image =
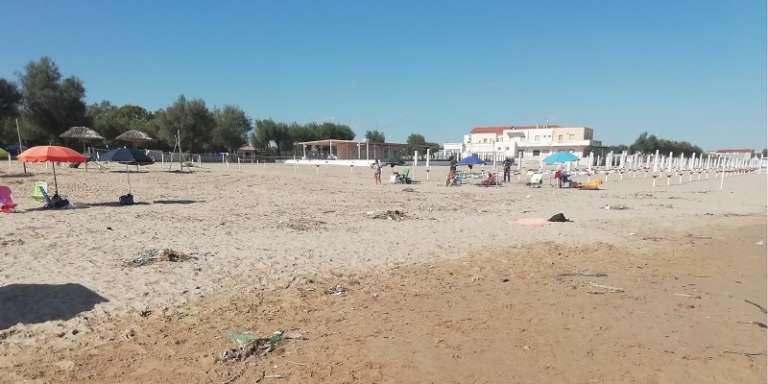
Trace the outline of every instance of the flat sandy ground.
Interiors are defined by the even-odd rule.
[[[617,383],[758,383],[766,381],[766,315],[758,306],[766,307],[766,176],[752,174],[726,177],[724,191],[713,177],[651,187],[651,178],[613,175],[600,192],[528,187],[518,183],[489,188],[473,186],[441,187],[447,169],[435,167],[428,182],[422,168],[416,171],[417,184],[374,186],[370,169],[338,167],[236,166],[207,165],[188,174],[168,173],[158,164],[131,175],[132,189],[139,204],[125,208],[112,204],[128,185],[120,166],[104,171],[57,168],[60,190],[76,204],[74,209],[47,212],[29,197],[35,180],[53,181],[41,165],[31,166],[34,177],[21,177],[1,163],[0,184],[12,187],[21,212],[0,215],[0,383],[307,383]],[[236,362],[219,361],[222,352],[234,346],[233,331],[267,337],[279,328],[290,332],[274,351]],[[189,260],[134,266],[130,261],[166,248],[193,257]],[[547,218],[560,211],[574,222],[532,227],[514,222],[523,218]],[[404,212],[403,220],[377,219],[386,209]],[[326,291],[338,285],[344,292],[332,296]],[[592,272],[586,276],[558,276],[576,272]]]

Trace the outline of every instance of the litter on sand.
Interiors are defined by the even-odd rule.
[[[343,294],[347,291],[346,290],[343,286],[339,285],[335,285],[337,286],[330,288],[327,290],[327,294],[331,295],[335,295],[338,296]]]
[[[257,338],[245,333],[230,333],[230,338],[239,345],[223,352],[220,357],[220,360],[229,362],[238,361],[242,361],[252,356],[262,356],[274,350],[278,344],[282,341],[284,332],[281,330],[277,330],[269,337]]]
[[[371,211],[366,213],[374,219],[384,219],[389,220],[400,221],[406,218],[406,214],[404,211],[396,210],[388,210],[381,212]]]
[[[597,288],[601,290],[596,290],[588,291],[588,293],[593,294],[599,294],[616,293],[620,293],[625,292],[623,288],[614,287],[610,286],[591,283],[589,285],[594,288]]]
[[[693,295],[681,293],[674,293],[673,296],[683,297],[699,299],[701,299],[703,298],[699,295]]]
[[[622,204],[618,205],[607,205],[603,207],[603,209],[610,210],[624,210],[631,209],[627,206]]]
[[[125,263],[126,266],[134,267],[138,267],[153,264],[159,262],[179,262],[191,260],[196,258],[185,253],[167,248],[165,249],[149,249],[141,252],[139,256]]]
[[[608,273],[598,272],[583,271],[579,272],[571,272],[561,273],[556,276],[560,277],[606,277]]]

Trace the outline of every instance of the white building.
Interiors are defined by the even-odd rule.
[[[469,134],[465,135],[462,143],[445,143],[443,150],[445,155],[456,155],[460,158],[475,154],[482,158],[489,160],[495,158],[501,160],[508,157],[535,160],[558,151],[568,151],[581,158],[587,157],[594,147],[600,147],[601,143],[593,138],[593,129],[586,127],[562,127],[558,125],[535,125],[533,126],[511,126],[479,127],[473,128]]]

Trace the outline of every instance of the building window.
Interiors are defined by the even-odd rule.
[[[540,136],[539,135],[535,135],[534,140],[534,141],[538,142],[540,140]]]
[[[533,157],[537,157],[540,156],[540,150],[533,150]]]
[[[563,136],[564,135],[560,134],[558,136],[558,141],[561,142],[563,141]]]
[[[574,141],[575,137],[575,135],[573,134],[568,134],[568,137],[569,141]]]
[[[510,151],[508,150],[510,149],[507,145],[506,150],[506,151]]]

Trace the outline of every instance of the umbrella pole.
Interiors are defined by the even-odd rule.
[[[58,195],[58,190],[56,173],[55,168],[55,162],[51,162],[52,166],[54,179],[55,191],[55,195]]]
[[[128,194],[132,193],[131,192],[130,177],[130,175],[129,166],[130,165],[126,164],[126,170],[128,186]]]

